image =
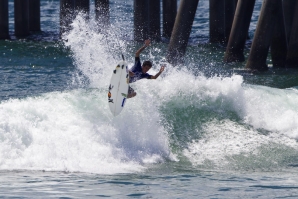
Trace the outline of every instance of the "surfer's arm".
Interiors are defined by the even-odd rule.
[[[157,79],[162,72],[164,71],[165,65],[164,65],[162,67],[161,65],[160,71],[155,75],[150,77],[152,78],[149,79]]]
[[[145,40],[145,44],[139,49],[136,51],[135,56],[135,57],[139,57],[141,52],[148,46],[149,46],[151,41],[149,40]]]
[[[132,71],[129,70],[128,73],[129,71],[129,76],[132,77],[135,75]]]

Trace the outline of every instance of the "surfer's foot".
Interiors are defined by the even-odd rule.
[[[137,93],[135,92],[129,94],[128,93],[127,98],[131,98],[135,97]]]

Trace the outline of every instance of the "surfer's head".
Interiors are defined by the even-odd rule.
[[[152,65],[151,61],[144,61],[142,65],[142,72],[145,73],[149,70],[151,70],[149,69],[153,66]]]

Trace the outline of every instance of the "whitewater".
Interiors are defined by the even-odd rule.
[[[258,168],[266,170],[271,167],[282,166],[286,167],[289,163],[284,161],[284,156],[271,153],[272,149],[278,149],[289,157],[297,153],[298,123],[298,94],[296,88],[286,89],[280,89],[244,84],[242,76],[236,74],[229,77],[223,77],[217,76],[208,78],[202,75],[193,75],[191,71],[181,68],[176,68],[168,64],[165,73],[157,80],[144,80],[132,85],[136,90],[139,96],[129,100],[123,112],[117,117],[113,117],[109,111],[107,100],[107,89],[112,70],[117,61],[120,57],[121,51],[110,46],[105,35],[99,33],[83,20],[83,16],[78,18],[73,24],[73,29],[65,38],[65,46],[70,48],[73,55],[74,63],[89,81],[88,88],[82,88],[61,92],[53,92],[21,99],[11,99],[1,102],[1,128],[0,169],[17,169],[100,173],[105,174],[138,172],[146,170],[148,164],[160,164],[166,161],[179,161],[180,156],[187,158],[189,162],[200,167],[213,169],[235,167],[254,168],[256,163]],[[157,57],[161,50],[152,46],[141,59],[151,59],[156,64],[150,72],[155,73],[158,69],[160,62],[164,62],[163,57]],[[240,162],[243,158],[255,160],[244,165]],[[117,36],[112,33],[110,39],[118,40]],[[74,81],[84,83],[77,77],[73,77]],[[178,145],[179,150],[173,150],[173,145]],[[127,55],[131,64],[133,56]],[[263,155],[268,159],[264,163]],[[124,42],[120,48],[125,48]]]

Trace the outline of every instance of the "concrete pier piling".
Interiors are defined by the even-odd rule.
[[[160,18],[160,0],[151,0],[149,1],[148,10],[149,8],[148,15],[149,15],[148,18],[149,21],[148,26],[149,24],[148,36],[151,40],[158,41],[160,41],[161,37],[161,30],[160,25],[161,27]]]
[[[15,36],[18,37],[23,37],[28,36],[30,32],[29,31],[29,0],[14,0],[14,9],[15,17],[14,15],[15,27]]]
[[[230,34],[232,27],[234,16],[237,4],[237,0],[225,0],[224,11],[225,14],[224,15],[225,26],[224,27],[224,44],[227,44],[229,39]]]
[[[295,4],[297,0],[283,0],[283,9],[284,17],[285,27],[287,38],[287,43],[289,42],[290,38],[291,30],[293,22],[295,9]]]
[[[134,40],[139,41],[143,41],[148,38],[148,18],[149,12],[148,14],[149,9],[148,8],[149,4],[149,0],[141,0],[143,1],[138,0],[134,0]]]
[[[0,39],[9,39],[9,23],[8,6],[8,0],[0,0]]]
[[[39,31],[41,30],[40,23],[40,0],[29,0],[29,30],[32,31]]]
[[[110,19],[109,4],[109,0],[95,0],[95,13],[96,21],[98,22],[99,26],[103,26],[105,27],[110,25]]]
[[[160,0],[134,0],[134,39],[137,41],[142,41],[149,38],[152,40],[159,41],[160,39],[161,30],[160,25]]]
[[[271,43],[271,55],[273,67],[285,67],[286,62],[287,50],[288,47],[287,42],[287,38],[286,33],[284,16],[283,11],[282,0],[278,1],[276,16],[276,21],[273,33],[273,35]]]
[[[164,0],[162,1],[163,3],[163,37],[167,38],[168,40],[171,36],[172,32],[174,26],[175,20],[177,13],[177,0]]]
[[[274,29],[276,20],[277,18],[276,14],[278,11],[278,7],[280,0],[264,0],[263,3],[260,14],[258,22],[256,31],[254,36],[252,45],[250,51],[249,57],[245,67],[252,70],[264,71],[268,69],[267,63],[266,62],[270,45],[271,43]]]
[[[172,34],[168,48],[167,53],[167,61],[172,64],[177,64],[181,63],[183,57],[186,51],[187,45],[195,15],[199,0],[181,0],[175,22]]]
[[[245,60],[243,52],[244,50],[246,40],[253,11],[255,3],[255,0],[238,0],[237,6],[230,35],[224,58],[224,62],[242,62]]]
[[[295,10],[294,15],[293,22],[290,34],[290,38],[288,47],[288,51],[286,61],[286,67],[293,67],[298,68],[298,1],[296,2],[295,3]]]
[[[211,43],[224,43],[225,39],[225,0],[209,0],[210,11],[209,14],[209,39]]]
[[[64,33],[69,31],[70,29],[70,25],[74,18],[75,0],[60,0],[60,35],[62,35]]]
[[[85,14],[86,19],[89,19],[90,7],[90,1],[88,0],[75,0],[75,6],[76,12],[81,12]]]

